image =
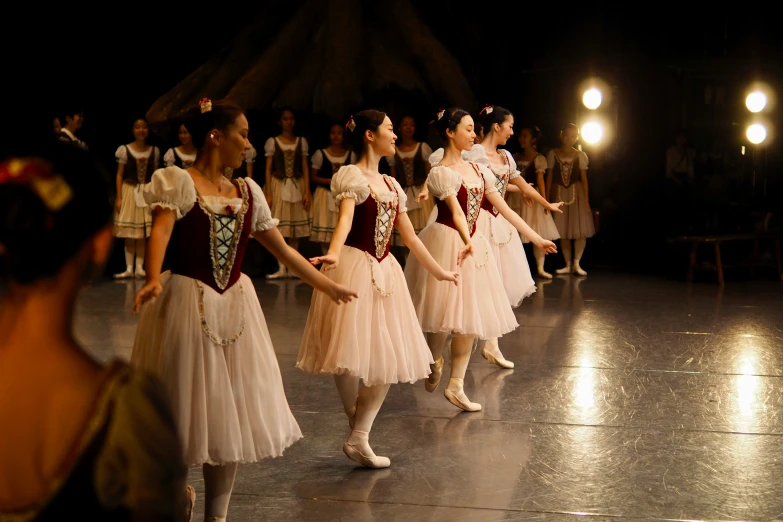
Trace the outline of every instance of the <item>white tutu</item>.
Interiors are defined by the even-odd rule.
[[[410,256],[405,267],[405,275],[419,322],[424,332],[451,332],[462,334],[475,335],[482,339],[495,338],[514,330],[518,325],[507,296],[489,242],[478,229],[473,236],[474,254],[466,259],[461,267],[457,266],[458,253],[463,248],[463,243],[457,231],[434,220],[438,214],[434,211],[427,226],[418,236],[436,261],[447,271],[458,271],[460,275],[458,286],[437,281],[418,261],[414,256]]]
[[[428,376],[433,360],[413,308],[403,272],[395,257],[389,254],[380,263],[363,251],[349,246],[343,246],[337,268],[323,272],[327,277],[344,285],[358,293],[358,299],[338,305],[322,292],[314,291],[296,366],[310,374],[350,374],[361,378],[367,386],[403,382],[412,383]],[[384,298],[373,285],[373,277],[378,289],[391,294]]]
[[[520,305],[523,299],[535,293],[536,289],[519,233],[502,215],[494,216],[482,208],[477,221],[477,227],[488,240],[499,271],[502,282],[512,307],[516,307]]]
[[[155,301],[145,304],[141,312],[131,360],[134,365],[157,375],[167,389],[184,445],[186,462],[190,465],[208,464],[217,465],[235,462],[254,462],[266,457],[276,457],[303,436],[287,404],[277,360],[261,308],[251,281],[244,273],[237,283],[221,294],[191,278],[165,272],[161,277],[163,291]],[[222,346],[219,341],[238,336],[235,342]],[[203,322],[198,308],[203,288]]]
[[[567,203],[561,207],[563,213],[555,213],[554,222],[562,239],[573,239],[588,238],[595,235],[595,230],[593,216],[587,206],[582,183],[578,181],[573,183],[567,188],[557,185],[552,188],[553,201],[558,202],[563,201]]]
[[[544,239],[553,241],[560,238],[560,236],[551,212],[548,214],[545,213],[544,207],[537,203],[533,203],[531,207],[523,204],[521,216],[526,223],[537,233]],[[522,238],[523,243],[527,243],[531,242],[526,238]]]

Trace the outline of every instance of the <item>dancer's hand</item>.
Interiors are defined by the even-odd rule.
[[[309,211],[311,203],[311,196],[309,190],[303,194],[302,202],[303,206],[306,211]]]
[[[346,303],[350,302],[354,298],[358,298],[358,294],[355,292],[340,284],[335,283],[330,286],[328,293],[329,297],[339,305],[344,302]]]
[[[550,202],[548,205],[548,210],[555,212],[562,213],[562,209],[561,208],[564,204],[564,202],[560,202],[556,203]]]
[[[419,194],[415,199],[415,203],[419,203],[423,200],[425,201],[429,199],[428,189],[426,185],[426,183],[424,187],[422,190]]]
[[[118,196],[115,200],[115,209],[117,213],[119,213],[121,209],[122,204],[122,200],[121,197]]]
[[[457,287],[458,283],[459,273],[455,272],[445,271],[445,270],[436,278],[440,281],[444,281],[453,282]]]
[[[162,287],[158,280],[147,282],[138,292],[135,297],[134,301],[133,316],[137,315],[142,306],[147,302],[158,297],[162,291]]]
[[[555,244],[551,241],[542,239],[534,244],[534,245],[547,254],[552,254],[557,253],[557,249]]]
[[[473,247],[472,243],[468,243],[459,251],[458,256],[457,264],[461,267],[463,262],[468,256],[473,255]]]
[[[314,257],[309,259],[310,263],[315,266],[322,264],[324,271],[329,271],[337,267],[339,263],[339,257],[335,255],[331,254],[326,254],[326,255]]]
[[[527,206],[529,208],[533,206],[533,202],[534,203],[532,199],[526,196],[523,196],[523,201],[526,207]]]

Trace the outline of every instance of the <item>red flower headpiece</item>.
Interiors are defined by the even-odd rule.
[[[345,129],[349,131],[353,132],[356,126],[356,124],[354,120],[352,114],[345,126]]]
[[[49,164],[40,159],[13,159],[4,163],[0,164],[0,185],[13,183],[21,185],[28,185],[36,194],[50,211],[54,212],[59,210],[72,199],[73,194],[71,188],[60,175],[53,172]]]
[[[199,106],[202,114],[208,112],[212,110],[212,102],[209,98],[205,97],[199,101]]]
[[[444,115],[445,114],[445,110],[443,109],[439,109],[438,113],[436,115],[436,119],[429,122],[431,124],[435,122],[435,121],[439,121]]]
[[[479,115],[484,114],[486,111],[486,114],[490,114],[493,112],[494,108],[495,107],[491,105],[487,105],[480,111]]]

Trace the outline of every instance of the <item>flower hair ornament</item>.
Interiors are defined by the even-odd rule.
[[[435,121],[439,121],[443,117],[445,113],[445,109],[440,109],[436,115],[436,119],[431,121],[430,124],[434,123]]]
[[[60,175],[53,172],[49,164],[41,160],[35,159],[13,159],[0,165],[0,185],[13,183],[30,187],[44,204],[50,212],[57,212],[72,199],[73,195],[72,189]]]
[[[481,114],[480,115],[485,113],[488,115],[492,113],[494,109],[494,106],[490,105],[486,105],[481,111],[479,114]]]
[[[208,112],[212,111],[212,102],[209,98],[203,97],[199,102],[199,104],[200,110],[202,114]]]
[[[352,114],[345,126],[346,130],[353,132],[356,127],[356,124],[354,120]]]

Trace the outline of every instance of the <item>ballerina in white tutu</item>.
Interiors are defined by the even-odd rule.
[[[490,169],[494,175],[494,182],[501,197],[505,197],[507,190],[517,190],[523,197],[532,199],[537,206],[542,205],[550,211],[560,213],[562,203],[554,204],[549,203],[520,175],[510,151],[497,147],[504,145],[513,134],[514,119],[512,113],[503,107],[495,106],[486,106],[479,115],[485,132],[482,143],[473,146],[469,155],[470,160],[484,165]],[[526,297],[534,293],[536,289],[520,236],[512,224],[500,214],[499,210],[484,198],[476,226],[489,241],[502,280],[512,308],[518,307]],[[503,368],[514,368],[514,363],[506,359],[500,351],[497,337],[478,342],[482,355],[486,360]],[[528,241],[532,241],[537,248],[542,244],[548,246],[547,241],[531,227],[535,236],[524,236]]]
[[[428,376],[432,359],[417,319],[400,264],[388,253],[394,225],[413,256],[434,280],[453,282],[456,288],[458,274],[454,271],[446,271],[433,258],[416,235],[406,209],[406,192],[395,179],[377,172],[381,157],[395,154],[395,137],[391,121],[385,113],[374,110],[365,110],[352,117],[347,127],[349,140],[359,157],[356,164],[341,167],[332,180],[331,189],[339,208],[338,224],[333,234],[328,254],[310,259],[313,264],[323,264],[323,270],[331,280],[343,283],[357,290],[359,298],[356,303],[339,307],[320,291],[314,291],[296,366],[312,374],[333,374],[352,431],[342,450],[349,458],[368,468],[390,467],[390,459],[375,455],[368,442],[369,432],[391,384],[401,382],[413,383]],[[457,266],[470,252],[468,247],[455,250],[452,265]],[[436,286],[453,286],[437,282]]]
[[[454,108],[438,113],[436,124],[446,145],[442,161],[431,169],[427,182],[430,195],[437,199],[431,222],[418,236],[441,266],[457,271],[457,253],[467,245],[472,247],[473,254],[460,265],[460,285],[456,287],[438,284],[415,259],[410,259],[405,269],[406,279],[422,329],[425,333],[433,357],[432,372],[424,386],[431,393],[438,387],[444,364],[442,354],[448,335],[454,333],[451,345],[451,376],[444,395],[454,405],[466,411],[480,411],[481,405],[470,401],[464,393],[464,379],[473,345],[477,337],[481,339],[497,338],[513,330],[518,326],[488,241],[476,226],[483,198],[487,197],[492,205],[522,233],[533,238],[537,236],[505,203],[495,184],[495,177],[485,166],[463,160],[462,152],[472,148],[475,135],[473,118],[463,109]],[[536,238],[537,242],[548,251],[556,252],[554,244]]]
[[[547,197],[545,181],[544,177],[547,169],[547,159],[538,152],[538,144],[541,137],[541,132],[537,125],[529,125],[522,128],[520,132],[519,143],[524,151],[516,157],[518,167],[525,181],[536,187],[537,191],[545,198]],[[560,238],[560,236],[549,208],[539,204],[521,206],[521,215],[525,222],[543,238],[553,241]],[[534,247],[534,253],[539,277],[546,279],[552,279],[552,275],[544,270],[545,254],[541,249]],[[529,242],[525,237],[522,242]]]
[[[337,302],[348,302],[357,294],[323,276],[283,240],[260,187],[250,178],[227,180],[223,175],[224,167],[239,168],[249,147],[247,118],[237,105],[203,99],[190,115],[186,125],[199,152],[193,166],[186,170],[174,166],[156,171],[142,194],[152,211],[152,231],[147,254],[146,285],[136,294],[134,313],[141,311],[131,360],[134,365],[157,375],[166,387],[184,446],[186,464],[203,466],[206,499],[205,514],[206,520],[225,520],[238,462],[251,463],[266,457],[276,457],[302,436],[286,400],[278,365],[262,311],[251,280],[240,271],[247,243],[252,235],[293,272]],[[169,244],[171,272],[159,273]]]

